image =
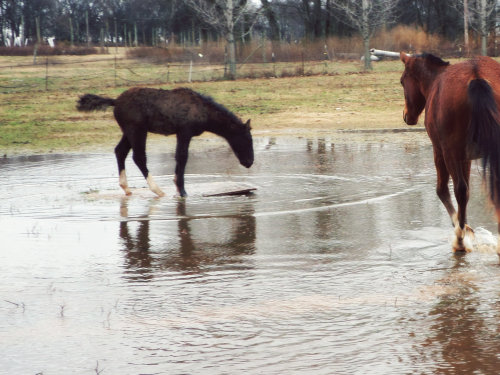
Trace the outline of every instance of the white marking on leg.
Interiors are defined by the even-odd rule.
[[[465,247],[463,242],[464,236],[464,232],[457,223],[454,230],[455,236],[455,237],[452,243],[453,249],[455,251],[461,251],[465,250]]]
[[[120,172],[119,180],[119,184],[120,186],[124,191],[126,195],[130,195],[132,194],[128,186],[127,178],[126,174],[125,169]]]
[[[452,245],[454,251],[464,251],[469,252],[473,251],[474,247],[474,232],[471,227],[466,224],[464,229],[461,229],[459,225],[457,224],[454,231],[455,235]]]
[[[152,191],[160,197],[162,197],[166,194],[158,187],[150,173],[149,175],[148,173],[147,180],[146,178],[149,187],[151,191]]]

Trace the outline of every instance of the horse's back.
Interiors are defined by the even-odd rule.
[[[492,88],[494,92],[500,94],[500,64],[489,57],[481,56],[466,61],[451,65],[441,74],[436,83],[436,89],[439,90],[440,95],[449,95],[454,101],[463,102],[466,98],[468,86],[471,80],[476,79],[485,79]]]
[[[494,60],[488,57],[478,57],[469,60],[451,65],[437,78],[427,102],[426,109],[426,126],[430,125],[447,126],[447,125],[456,127],[458,123],[468,123],[470,110],[469,106],[468,91],[469,83],[475,79],[484,79],[491,87],[493,92],[498,106],[500,107],[500,64]]]
[[[122,93],[116,100],[114,113],[116,119],[122,128],[129,127],[140,127],[147,131],[166,135],[175,134],[195,123],[206,121],[206,115],[200,103],[200,99],[192,90],[183,88],[170,90],[134,87]]]

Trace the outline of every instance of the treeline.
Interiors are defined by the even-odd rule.
[[[264,46],[264,41],[272,41],[272,54],[284,44],[313,43],[323,42],[327,56],[327,41],[333,38],[359,38],[361,45],[356,52],[363,55],[365,69],[371,69],[370,51],[372,38],[381,30],[387,33],[408,25],[429,35],[436,36],[463,54],[475,53],[497,55],[496,36],[498,9],[496,0],[246,0],[0,0],[0,45],[17,46],[34,45],[34,55],[44,43],[68,46],[83,45],[88,48],[92,46],[199,46],[214,41],[225,48],[224,60],[228,67],[228,78],[236,75],[237,51],[250,42]],[[410,36],[405,42],[410,47],[414,44]],[[66,53],[66,47],[60,51]]]
[[[195,44],[225,38],[224,32],[191,5],[202,2],[194,0],[0,0],[0,45],[14,44],[17,38],[18,43],[34,43],[44,38],[54,37],[56,41],[77,44],[157,45],[170,42]],[[280,0],[203,0],[208,3],[231,1],[236,9],[245,7],[247,11],[237,19],[234,26],[236,40],[244,41],[257,36],[264,36],[271,40],[291,41],[304,39],[315,40],[332,36],[352,36],[360,30],[345,13],[350,10],[349,3],[383,3],[390,16],[385,18],[383,27],[390,28],[398,24],[419,26],[428,33],[437,34],[449,40],[464,40],[464,0]],[[475,11],[484,3],[491,8],[491,4],[496,4],[496,0],[466,0],[471,31],[479,30],[479,13]],[[495,6],[487,13],[486,28],[490,34],[495,31],[497,11]],[[220,6],[223,13],[226,3]]]

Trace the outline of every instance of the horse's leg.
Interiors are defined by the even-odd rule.
[[[125,169],[125,160],[131,148],[130,143],[125,135],[123,135],[119,143],[115,148],[115,153],[117,161],[119,173],[119,185],[124,191],[126,195],[131,195],[131,192],[128,186],[128,184]]]
[[[175,153],[176,164],[174,182],[176,184],[179,195],[183,197],[187,196],[184,186],[184,174],[186,165],[188,158],[188,150],[191,139],[191,137],[178,134],[177,136],[176,155]]]
[[[469,182],[471,162],[467,160],[457,163],[455,168],[453,168],[452,178],[453,180],[455,197],[457,201],[458,209],[455,221],[455,239],[453,243],[453,247],[455,251],[462,251],[471,250],[466,248],[463,240],[467,232],[473,233],[473,230],[466,223],[466,211],[469,198]]]
[[[439,198],[445,207],[452,221],[452,224],[455,228],[456,222],[456,212],[452,202],[448,184],[450,175],[443,158],[442,152],[434,147],[434,159],[437,175],[437,181],[436,192]]]
[[[158,187],[153,178],[150,174],[147,167],[146,146],[147,131],[141,132],[137,131],[134,135],[132,143],[133,155],[133,159],[135,163],[145,178],[151,191],[161,197],[165,195],[163,191]]]

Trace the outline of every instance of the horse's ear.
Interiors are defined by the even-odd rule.
[[[251,130],[251,121],[249,118],[245,124],[245,127],[249,129],[247,130]]]
[[[406,64],[407,60],[408,61],[410,57],[410,55],[409,55],[404,52],[400,52],[400,58],[402,62]]]

